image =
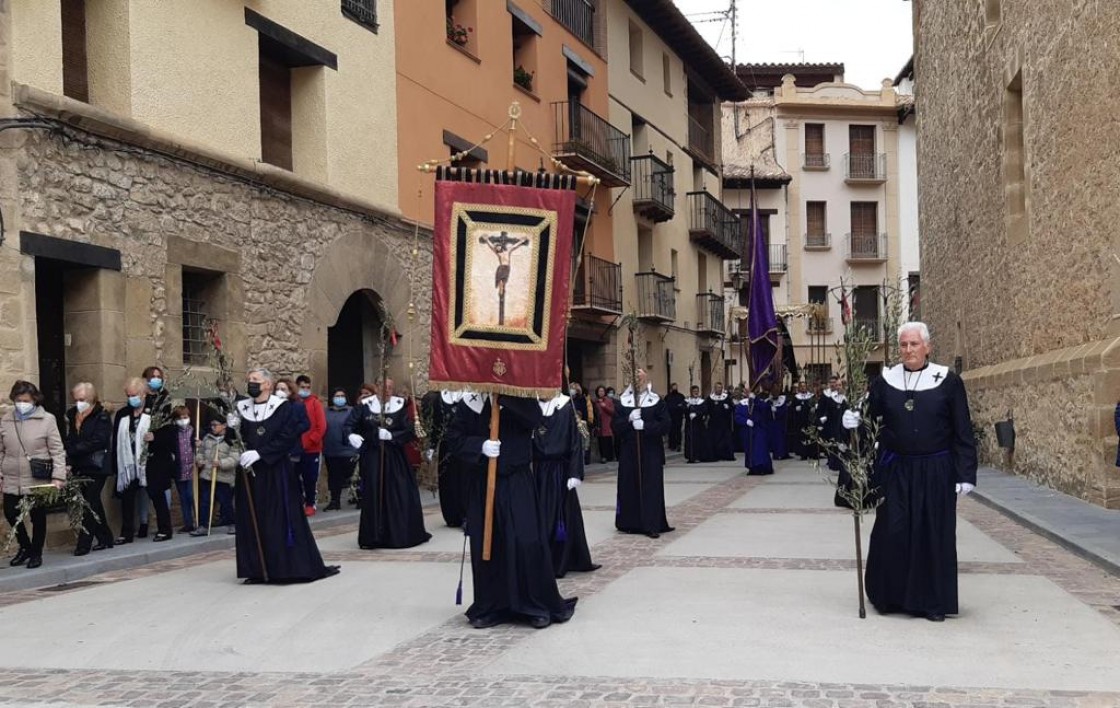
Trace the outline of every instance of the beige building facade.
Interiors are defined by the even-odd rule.
[[[962,367],[974,418],[986,431],[982,448],[987,462],[1103,506],[1120,509],[1120,469],[1115,465],[1117,443],[1112,414],[1120,393],[1120,211],[1120,167],[1114,110],[1109,100],[1117,87],[1115,38],[1120,30],[1120,8],[1113,3],[1015,3],[1004,0],[918,0],[914,1],[915,59],[924,302],[922,310],[933,331],[936,359]],[[1010,416],[1015,423],[1016,441],[1013,456],[997,448],[992,425]],[[1071,92],[1071,86],[1092,87],[1092,95]]]

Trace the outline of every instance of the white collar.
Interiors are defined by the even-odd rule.
[[[932,363],[928,363],[926,367],[920,371],[910,372],[906,371],[903,365],[899,364],[888,369],[883,375],[884,381],[893,388],[904,391],[924,391],[939,387],[946,380],[949,370],[947,366]]]
[[[799,393],[795,394],[795,398],[802,401],[810,399],[813,397],[813,394],[807,392],[803,393]]]
[[[254,422],[258,422],[266,420],[274,414],[281,404],[289,400],[273,394],[263,403],[258,403],[252,399],[244,399],[237,402],[237,408],[241,417]]]
[[[442,401],[449,405],[453,405],[461,400],[464,395],[464,391],[456,391],[444,390],[440,392]]]
[[[722,402],[726,399],[728,395],[726,391],[721,394],[715,394],[714,392],[709,394],[709,397],[713,400]]]
[[[845,395],[841,393],[837,392],[833,392],[832,398],[837,404],[843,403],[847,400]]]
[[[737,403],[737,405],[744,406],[748,406],[753,402],[754,396],[750,396],[740,399]]]
[[[538,401],[544,417],[549,417],[564,407],[572,399],[567,395],[561,394],[549,400]]]
[[[485,394],[471,391],[463,391],[460,400],[463,403],[476,414],[481,414],[485,405],[487,398]]]
[[[653,406],[660,401],[659,395],[652,391],[652,384],[647,384],[646,391],[640,396],[640,407],[644,408]],[[635,408],[634,395],[632,387],[628,386],[624,391],[620,397],[620,403],[625,407]]]
[[[786,404],[786,395],[779,395],[774,401],[774,407],[780,407]]]
[[[705,399],[698,397],[692,398],[694,397],[690,397],[685,400],[688,405],[699,405],[704,403]]]
[[[385,407],[385,414],[391,414],[396,412],[402,408],[404,404],[404,399],[397,396],[392,396]],[[381,405],[379,397],[376,395],[367,400],[366,405],[369,410],[374,413],[381,413]]]

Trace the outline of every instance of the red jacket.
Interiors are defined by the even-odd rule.
[[[304,453],[321,453],[323,449],[323,441],[326,431],[326,420],[324,408],[318,397],[313,395],[302,400],[311,426],[309,430],[301,436],[301,445]]]

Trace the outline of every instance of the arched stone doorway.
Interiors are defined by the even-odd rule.
[[[353,397],[363,382],[379,378],[381,367],[381,353],[378,340],[381,334],[382,318],[379,308],[380,298],[373,290],[363,289],[352,293],[341,309],[335,324],[328,328],[327,341],[327,383],[331,388],[343,388]]]

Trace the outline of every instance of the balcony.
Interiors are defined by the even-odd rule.
[[[802,153],[802,169],[810,171],[827,171],[830,167],[830,153]]]
[[[856,328],[866,330],[870,337],[871,341],[876,342],[883,342],[883,334],[880,319],[877,317],[864,317],[856,316],[853,323]]]
[[[739,258],[742,253],[742,239],[739,218],[728,209],[717,199],[707,192],[688,192],[689,222],[690,239],[698,246],[726,260]]]
[[[713,166],[718,162],[715,156],[714,138],[711,129],[690,115],[689,117],[688,150],[693,157]]]
[[[781,277],[788,271],[787,244],[769,244],[769,269],[770,277],[772,282],[780,282]]]
[[[848,233],[847,238],[848,247],[847,258],[848,263],[883,263],[887,257],[887,239],[886,234],[856,234]]]
[[[845,181],[850,184],[879,184],[885,181],[887,177],[886,162],[886,155],[882,153],[846,153],[844,157],[845,163]]]
[[[676,296],[673,278],[651,271],[636,274],[637,294],[637,318],[658,322],[673,322],[676,318]]]
[[[594,46],[594,6],[590,0],[551,0],[551,13],[553,17],[569,30],[575,36],[588,46]]]
[[[621,265],[585,253],[577,269],[573,293],[572,310],[597,315],[622,315],[622,296]]]
[[[633,189],[634,187],[633,208],[636,213],[651,222],[658,223],[671,220],[675,212],[674,168],[652,154],[631,157]]]
[[[805,250],[829,250],[831,247],[831,233],[808,233],[805,235],[804,246]]]
[[[631,175],[630,150],[630,137],[581,104],[568,102],[557,102],[552,104],[554,112],[556,129],[553,150],[554,155],[573,169],[584,170],[600,178],[604,186],[611,187],[629,186]]]
[[[697,332],[721,337],[725,331],[725,298],[709,292],[697,294]]]
[[[811,336],[818,336],[832,333],[833,329],[833,318],[829,317],[810,317],[806,319],[806,333]]]

